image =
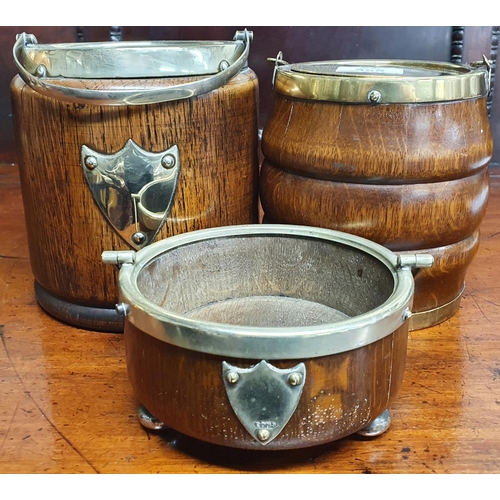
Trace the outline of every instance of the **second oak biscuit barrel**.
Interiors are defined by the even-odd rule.
[[[261,171],[260,194],[265,217],[267,222],[312,225],[348,232],[377,242],[397,253],[417,251],[434,255],[435,263],[431,269],[421,271],[416,277],[415,299],[410,329],[419,329],[434,325],[452,316],[458,308],[465,284],[466,270],[478,249],[479,227],[486,209],[489,188],[488,165],[492,155],[493,143],[487,114],[486,101],[489,85],[488,61],[469,66],[425,61],[333,61],[287,64],[278,58],[274,78],[275,100],[274,109],[263,131],[262,148],[264,159]]]

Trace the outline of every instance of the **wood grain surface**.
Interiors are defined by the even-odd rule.
[[[454,300],[461,293],[465,280],[468,267],[477,253],[479,242],[479,229],[469,237],[457,243],[431,249],[426,249],[424,253],[432,255],[434,259],[433,265],[429,268],[419,270],[415,276],[415,295],[413,307],[413,313],[431,310]],[[397,252],[400,254],[415,253],[411,252]]]
[[[486,106],[486,98],[461,100],[445,103],[395,104],[379,106],[359,105],[287,98],[275,91],[275,101],[272,113],[263,131],[262,146],[263,154],[270,163],[286,171],[314,178],[358,183],[399,184],[442,181],[463,178],[478,172],[487,166],[493,154],[493,144]]]
[[[364,347],[339,354],[309,359],[283,360],[271,360],[271,365],[279,369],[289,369],[301,363],[305,364],[306,380],[297,407],[285,427],[273,441],[263,447],[243,426],[234,414],[220,374],[223,361],[242,369],[254,366],[261,361],[209,355],[168,345],[143,332],[127,322],[124,333],[128,369],[136,397],[155,417],[185,434],[214,444],[249,450],[257,450],[264,453],[268,450],[294,450],[331,442],[342,437],[354,434],[391,407],[400,387],[404,371],[408,322],[389,335]]]
[[[267,219],[277,223],[312,225],[346,232],[372,240],[389,248],[394,251],[419,250],[453,244],[467,238],[477,230],[485,214],[488,199],[489,181],[487,168],[472,176],[444,182],[395,185],[391,184],[360,184],[352,182],[339,182],[316,179],[287,172],[265,160],[261,168],[260,189],[262,206]]]
[[[458,313],[441,325],[410,333],[408,345],[407,366],[400,392],[392,406],[392,425],[386,433],[374,439],[350,436],[329,444],[302,450],[267,452],[248,450],[233,450],[203,443],[173,431],[151,432],[141,427],[135,415],[137,405],[126,371],[124,336],[82,330],[61,324],[42,311],[35,302],[17,167],[0,166],[0,223],[4,237],[0,239],[0,325],[0,470],[4,473],[260,473],[332,473],[497,473],[500,469],[500,337],[500,288],[497,277],[500,264],[500,177],[492,176],[489,206],[482,225],[479,249],[467,272],[467,286]]]
[[[159,152],[178,145],[180,157],[180,173],[171,209],[157,239],[192,230],[216,226],[257,222],[258,173],[257,142],[257,115],[258,95],[257,78],[254,72],[247,68],[222,87],[194,98],[142,106],[103,106],[68,103],[43,96],[30,88],[17,76],[11,86],[15,128],[19,149],[19,167],[28,231],[31,264],[36,281],[52,295],[69,303],[92,308],[113,308],[118,298],[115,269],[100,262],[104,250],[131,249],[109,224],[95,201],[84,177],[80,155],[82,144],[105,154],[117,153],[131,139],[146,151]],[[116,81],[86,81],[87,85],[114,89],[124,85],[132,86],[138,84],[136,80]],[[148,80],[148,89],[161,85],[161,80]],[[68,317],[64,306],[59,317]],[[42,126],[47,120],[53,127]],[[190,79],[179,79],[182,84]],[[82,326],[78,321],[70,322]]]
[[[464,274],[476,251],[477,232],[485,213],[488,199],[489,179],[487,168],[493,154],[493,144],[485,98],[469,99],[446,102],[373,106],[288,98],[277,92],[272,114],[263,132],[262,143],[263,160],[260,178],[260,197],[266,222],[313,225],[347,232],[373,240],[397,252],[418,252],[432,254],[437,263],[422,275],[416,284],[415,311],[420,314],[411,320],[411,329],[433,326],[456,312],[464,284]]]

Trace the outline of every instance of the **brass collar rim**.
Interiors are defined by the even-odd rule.
[[[322,61],[280,65],[276,67],[274,87],[277,93],[290,97],[311,100],[351,103],[380,104],[413,103],[452,101],[485,97],[489,90],[489,71],[487,65],[462,65],[442,62],[395,60],[339,60],[337,61]]]

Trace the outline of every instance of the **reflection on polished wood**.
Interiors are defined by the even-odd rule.
[[[486,216],[482,224],[479,250],[467,273],[466,288],[458,313],[440,325],[410,333],[406,374],[399,395],[391,408],[392,424],[386,433],[373,439],[351,436],[320,447],[284,452],[233,450],[198,442],[170,430],[161,432],[146,431],[136,419],[136,407],[126,370],[123,336],[82,330],[64,325],[48,316],[36,303],[29,260],[18,173],[16,166],[4,165],[0,167],[0,298],[0,473],[11,473],[362,473],[499,473],[500,462],[500,283],[497,277],[500,264],[500,177],[492,174],[490,200]]]

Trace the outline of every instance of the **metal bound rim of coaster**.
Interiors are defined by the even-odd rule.
[[[126,321],[155,338],[173,345],[205,353],[247,358],[280,359],[292,359],[321,356],[343,352],[365,346],[389,335],[409,319],[414,290],[413,277],[409,266],[399,264],[398,257],[386,248],[368,240],[345,233],[326,229],[276,224],[272,225],[248,225],[200,230],[171,237],[139,250],[132,262],[122,265],[119,277],[120,299],[127,307]],[[292,236],[338,243],[375,257],[393,275],[394,287],[388,299],[381,305],[365,313],[336,322],[311,326],[283,327],[256,327],[235,325],[188,318],[184,315],[167,310],[147,299],[141,292],[137,283],[140,272],[158,257],[174,249],[197,242],[219,238],[234,238],[251,235],[267,235]]]

